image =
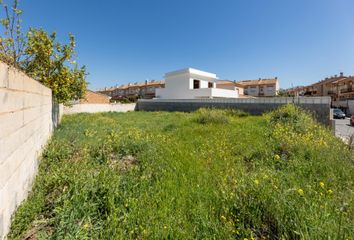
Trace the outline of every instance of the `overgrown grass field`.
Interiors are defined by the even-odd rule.
[[[353,239],[354,228],[354,153],[326,129],[314,122],[310,116],[290,105],[264,116],[248,116],[238,111],[202,109],[194,113],[140,112],[92,114],[81,114],[65,116],[43,154],[38,175],[28,199],[20,206],[15,215],[9,239],[218,239]]]

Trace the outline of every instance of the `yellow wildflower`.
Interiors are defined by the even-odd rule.
[[[320,187],[323,188],[324,188],[325,185],[324,182],[320,182]]]
[[[254,180],[254,182],[257,186],[259,183],[259,182],[256,178],[256,180]]]
[[[277,154],[273,157],[277,160],[281,159],[279,158],[281,157]]]
[[[299,195],[303,196],[304,194],[304,193],[303,189],[299,188],[297,191]]]
[[[222,215],[221,218],[222,221],[225,222],[227,221],[225,220],[227,220],[225,216]]]
[[[330,188],[327,192],[330,194],[334,193],[333,192]]]

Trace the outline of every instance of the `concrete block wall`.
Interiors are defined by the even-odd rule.
[[[63,114],[88,113],[109,112],[123,112],[134,111],[136,104],[134,103],[126,104],[122,104],[118,103],[116,104],[76,104],[70,107],[65,106],[63,110]]]
[[[50,136],[53,129],[52,114],[52,95],[51,90],[19,71],[9,67],[5,64],[0,62],[0,239],[4,239],[9,230],[11,222],[11,217],[17,206],[26,198],[27,194],[30,189],[38,167],[38,159],[43,148]]]
[[[307,98],[287,98],[275,97],[273,98],[241,99],[183,99],[185,100],[177,99],[173,100],[157,99],[149,100],[139,99],[136,108],[139,111],[174,111],[191,112],[203,107],[212,108],[232,108],[239,109],[254,115],[260,115],[264,113],[275,109],[285,104],[293,103],[312,113],[317,120],[325,125],[330,126],[330,98],[325,97]]]

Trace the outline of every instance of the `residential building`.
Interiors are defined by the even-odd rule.
[[[179,70],[171,72],[165,74],[165,88],[160,88],[156,89],[156,98],[165,99],[189,99],[212,98],[238,98],[239,96],[235,86],[233,89],[229,89],[217,88],[216,85],[218,79],[216,74],[203,71],[191,68],[187,68],[185,69]]]
[[[296,97],[300,96],[304,96],[305,86],[295,86],[297,87],[293,87],[288,89],[283,90],[283,94],[286,96],[296,96]]]
[[[341,71],[340,75],[335,75],[324,79],[311,85],[289,89],[286,91],[288,95],[293,96],[331,96],[332,101],[345,100],[354,100],[354,76],[345,76]]]
[[[235,89],[237,91],[239,98],[249,98],[249,96],[246,96],[244,93],[244,86],[235,81],[229,80],[217,80],[216,85],[217,88],[225,89],[229,89],[231,90]]]
[[[110,103],[110,97],[106,95],[100,93],[94,92],[90,90],[86,90],[84,98],[80,100],[80,103],[100,104],[103,104]]]
[[[146,99],[159,98],[174,98],[178,99],[195,98],[245,98],[267,96],[276,96],[279,90],[279,82],[277,78],[269,79],[247,80],[242,81],[220,80],[217,78],[216,74],[210,73],[195,69],[188,68],[164,74],[165,75],[165,80],[157,81],[154,80],[141,83],[131,83],[124,85],[101,89],[96,92],[98,92],[110,96],[112,101],[127,98],[142,98]]]
[[[152,80],[150,81],[146,81],[143,83],[131,83],[124,85],[116,86],[114,87],[101,89],[96,92],[98,92],[109,96],[114,100],[118,100],[126,98],[141,98],[150,99],[155,97],[155,93],[157,88],[163,88],[166,82],[162,81],[158,81]]]
[[[269,97],[278,95],[279,89],[279,82],[276,76],[275,78],[269,79],[261,79],[261,78],[257,80],[248,80],[238,81],[237,83],[242,85],[244,89],[244,94],[247,95],[257,97]]]
[[[288,89],[286,92],[288,96],[306,96],[310,97],[315,96],[330,96],[332,101],[332,107],[337,107],[343,109],[347,113],[354,114],[354,76],[345,76],[342,72],[338,75],[335,75],[324,79],[320,81],[313,84],[307,86]]]
[[[234,81],[224,80],[220,80],[217,82],[217,86],[221,88],[226,88],[234,86],[238,88],[239,90],[239,94],[244,95],[242,96],[263,97],[275,96],[278,94],[279,90],[279,82],[276,76],[275,78],[269,79],[264,79],[252,80]]]

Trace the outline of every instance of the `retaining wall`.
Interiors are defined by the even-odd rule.
[[[65,106],[63,110],[63,114],[85,113],[89,113],[108,112],[123,112],[134,111],[136,105],[137,104],[134,103],[130,104],[76,104],[70,107]]]
[[[331,100],[330,97],[300,97],[296,98],[276,97],[270,98],[239,99],[178,99],[174,100],[158,99],[147,100],[143,99],[138,100],[136,108],[137,111],[176,111],[191,112],[203,107],[216,108],[232,108],[239,109],[254,115],[260,115],[264,113],[275,109],[283,105],[290,103],[294,103],[302,108],[311,112],[318,121],[326,125],[330,125],[330,104]]]
[[[17,207],[26,197],[37,171],[38,163],[38,159],[42,148],[46,143],[53,129],[52,114],[52,97],[51,90],[38,82],[30,78],[23,73],[9,67],[5,64],[0,62],[0,239],[4,238],[8,232],[11,222],[11,216]]]

